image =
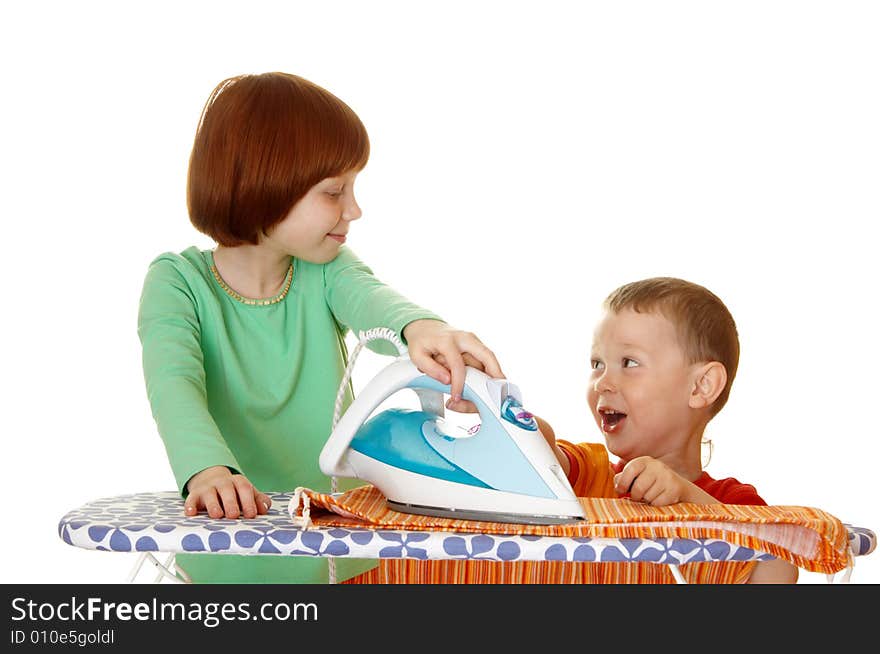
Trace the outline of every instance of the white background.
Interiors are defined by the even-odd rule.
[[[190,226],[184,205],[188,153],[202,104],[216,83],[232,74],[281,70],[305,76],[340,96],[361,116],[372,138],[372,157],[356,188],[365,217],[353,226],[349,244],[383,280],[461,328],[476,332],[497,354],[506,373],[522,389],[527,405],[569,440],[602,440],[584,402],[592,327],[601,299],[620,283],[655,275],[680,276],[705,285],[727,302],[741,330],[742,359],[730,402],[708,429],[716,447],[708,472],[753,483],[770,503],[818,506],[851,523],[880,531],[878,475],[877,219],[880,202],[880,9],[872,2],[545,2],[537,3],[281,2],[5,3],[0,37],[3,210],[2,430],[5,513],[0,541],[3,582],[122,582],[135,556],[73,549],[58,538],[57,523],[66,512],[98,497],[175,487],[143,390],[135,316],[148,261],[162,251],[213,245]],[[880,554],[857,559],[852,582],[880,583]],[[354,376],[358,384],[376,360],[365,353]],[[801,583],[825,583],[824,575],[801,573]]]

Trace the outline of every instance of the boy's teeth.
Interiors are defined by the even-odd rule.
[[[602,418],[603,428],[613,428],[620,423],[622,419],[626,418],[626,414],[624,413],[609,409],[601,409],[600,411]]]

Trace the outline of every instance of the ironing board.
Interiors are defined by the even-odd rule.
[[[183,501],[176,491],[121,495],[95,500],[65,514],[57,525],[60,538],[70,545],[86,549],[140,554],[128,578],[129,583],[135,581],[145,563],[151,563],[157,570],[156,580],[188,581],[184,572],[173,565],[176,553],[199,553],[339,557],[357,558],[474,559],[497,561],[526,560],[648,562],[668,565],[679,583],[685,582],[677,566],[692,562],[768,560],[771,555],[719,539],[649,538],[576,538],[551,536],[415,531],[392,529],[323,527],[299,528],[293,525],[288,510],[293,493],[269,493],[273,503],[269,513],[253,519],[212,519],[203,514],[193,517],[183,516]],[[845,524],[852,556],[865,556],[876,548],[876,534],[868,529]],[[851,566],[839,575],[827,575],[829,581],[849,582]],[[156,558],[157,553],[166,553],[164,562]]]

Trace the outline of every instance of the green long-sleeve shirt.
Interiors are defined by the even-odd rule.
[[[226,291],[212,272],[213,252],[192,247],[179,254],[165,252],[150,264],[143,287],[138,320],[147,395],[178,486],[183,495],[188,479],[208,466],[224,465],[244,473],[260,491],[288,491],[298,486],[329,490],[329,479],[318,469],[318,456],[330,432],[334,403],[347,360],[345,331],[387,326],[399,334],[412,320],[440,317],[415,305],[375,278],[371,270],[343,245],[337,258],[323,266],[293,258],[293,277],[289,290],[271,304],[250,304]],[[271,557],[198,554],[177,556],[177,561],[196,581],[325,583],[327,579],[327,560],[307,557]],[[339,581],[370,567],[372,562],[339,559],[336,571]],[[374,350],[395,355],[395,346],[381,340],[370,343]],[[343,407],[352,399],[349,391]]]

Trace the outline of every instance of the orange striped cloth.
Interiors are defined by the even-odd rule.
[[[316,526],[363,527],[409,530],[604,538],[715,538],[768,553],[809,571],[833,573],[848,567],[850,556],[845,526],[835,517],[819,509],[797,506],[766,506],[681,503],[662,507],[655,507],[625,499],[579,497],[587,516],[585,521],[554,525],[529,525],[452,519],[403,513],[389,509],[381,492],[372,485],[365,485],[336,496],[303,489],[302,493],[309,498],[311,523]],[[382,560],[378,567],[348,582],[357,583],[675,583],[667,566],[650,563],[499,562],[450,560],[421,561],[401,559]],[[711,562],[684,564],[679,568],[690,583],[740,583],[747,580],[755,562]]]
[[[617,498],[613,488],[613,474],[606,449],[602,444],[582,443],[576,447],[564,440],[556,440],[578,467],[579,473],[573,481],[573,489],[583,505],[588,518],[585,522],[543,526],[459,520],[402,513],[388,509],[381,491],[368,484],[336,497],[307,490],[312,510],[311,521],[318,526],[375,527],[394,529],[579,537],[636,538],[716,538],[771,554],[809,571],[833,573],[848,567],[850,555],[846,528],[835,516],[811,507],[782,506],[677,504],[661,508]],[[414,583],[427,584],[460,583],[497,584],[532,583],[676,583],[668,566],[649,562],[599,562],[595,563],[540,561],[495,562],[491,561],[382,559],[377,567],[342,583]],[[688,583],[746,583],[756,562],[723,561],[682,564],[679,569]]]
[[[340,583],[353,585],[372,584],[613,584],[670,584],[677,583],[668,566],[645,562],[605,562],[597,563],[538,561],[499,562],[467,560],[444,560],[382,559],[377,567]],[[733,584],[746,583],[756,562],[683,563],[679,568],[688,584]]]

